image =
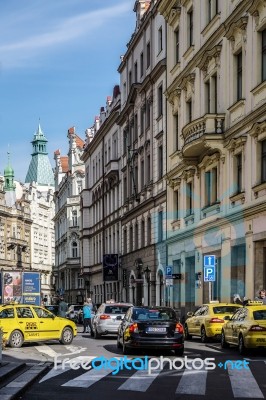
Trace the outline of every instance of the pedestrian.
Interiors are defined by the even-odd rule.
[[[66,314],[68,310],[68,305],[64,300],[64,298],[60,298],[58,313],[58,316],[66,318]]]
[[[83,312],[83,322],[84,328],[83,333],[88,332],[88,325],[90,329],[91,338],[93,335],[91,319],[92,313],[91,305],[86,301],[85,303],[84,301]]]
[[[95,313],[96,309],[96,307],[93,303],[91,298],[87,298],[87,303],[90,308],[92,313]]]
[[[258,296],[254,299],[257,300],[259,300],[263,302],[263,304],[265,304],[266,306],[266,291],[265,289],[261,289],[259,292]]]

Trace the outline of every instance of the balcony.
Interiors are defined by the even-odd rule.
[[[118,177],[119,169],[119,161],[117,160],[110,160],[105,166],[105,177],[108,178],[114,178]]]
[[[26,250],[28,246],[28,242],[25,240],[15,237],[9,237],[7,240],[7,248],[10,249],[14,249],[15,247],[19,247],[24,251]]]
[[[203,153],[208,148],[217,148],[217,144],[219,147],[219,142],[223,143],[224,122],[225,118],[225,114],[206,114],[205,116],[194,120],[185,126],[182,130],[182,135],[184,140],[184,144],[182,150],[184,157],[197,157]]]

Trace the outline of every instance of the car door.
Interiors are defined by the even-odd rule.
[[[191,328],[189,328],[189,330],[190,334],[195,335],[200,335],[201,317],[202,314],[204,310],[204,307],[202,306],[195,312],[192,318],[191,324]]]
[[[34,313],[36,314],[36,319],[38,320],[39,328],[40,339],[59,339],[60,333],[60,324],[61,320],[56,317],[52,313],[45,309],[41,307],[33,306]]]
[[[238,345],[238,340],[240,331],[242,331],[244,327],[246,316],[247,318],[247,310],[244,308],[239,311],[239,312],[236,319],[234,320],[232,328],[232,343],[236,345]]]
[[[12,331],[18,328],[17,323],[17,319],[16,321],[14,307],[10,306],[8,306],[1,310],[0,315],[0,328],[2,328],[4,338],[7,339]]]
[[[23,332],[24,336],[24,340],[33,340],[37,338],[39,338],[40,334],[39,333],[39,322],[35,316],[31,307],[32,306],[28,306],[24,305],[26,306],[16,306],[16,311],[18,324],[18,328]]]
[[[223,326],[223,329],[225,334],[225,338],[226,342],[233,344],[237,344],[238,342],[237,336],[238,324],[242,317],[241,317],[243,310],[242,308],[235,313],[233,315],[229,321]]]
[[[131,322],[132,314],[132,309],[130,308],[125,315],[123,320],[122,320],[120,328],[121,330],[121,338],[123,342],[123,338],[128,339],[130,335],[129,336],[129,332],[128,328]]]

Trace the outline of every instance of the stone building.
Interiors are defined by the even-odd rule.
[[[171,304],[185,311],[212,299],[230,302],[236,293],[253,299],[259,289],[266,286],[266,102],[266,9],[264,0],[199,1],[187,0],[162,0],[158,7],[167,24],[167,87],[165,93],[167,100],[167,220],[167,264],[173,266],[173,271],[182,278],[175,281],[170,293]],[[216,260],[215,280],[209,284],[204,268],[208,255],[214,255]]]
[[[55,165],[55,192],[54,196],[55,204],[55,214],[54,218],[55,230],[55,264],[53,271],[56,281],[56,287],[57,295],[63,295],[68,303],[77,304],[82,304],[86,295],[86,291],[84,279],[80,276],[81,268],[80,222],[80,194],[84,187],[85,175],[85,167],[81,157],[83,151],[84,141],[76,134],[74,126],[68,130],[69,149],[67,156],[62,156],[59,149],[54,153]]]

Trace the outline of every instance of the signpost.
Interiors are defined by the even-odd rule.
[[[212,299],[212,281],[213,283],[216,279],[216,256],[214,255],[205,255],[204,258],[204,282],[209,282],[209,301],[213,300]]]

